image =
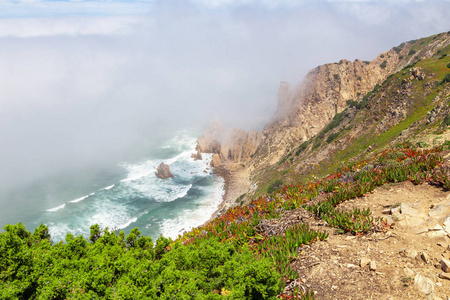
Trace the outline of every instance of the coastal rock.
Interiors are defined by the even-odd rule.
[[[244,163],[249,161],[253,155],[263,139],[263,136],[261,132],[252,131],[246,132],[243,130],[226,128],[219,123],[215,123],[206,130],[197,142],[197,150],[198,150],[204,153],[213,153],[218,154],[221,161],[223,162]]]
[[[195,161],[198,160],[202,160],[202,155],[200,151],[198,149],[197,153],[193,153],[191,156],[192,159],[193,157]]]
[[[216,168],[220,166],[221,165],[221,161],[219,156],[218,154],[214,154],[212,158],[211,165],[211,167]]]
[[[165,179],[169,178],[174,177],[170,170],[169,166],[163,163],[162,163],[158,166],[157,170],[156,175],[158,178]]]

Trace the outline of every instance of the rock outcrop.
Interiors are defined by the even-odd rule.
[[[359,101],[378,84],[382,83],[388,76],[419,60],[428,58],[434,55],[441,49],[450,44],[450,34],[445,33],[417,48],[419,42],[413,41],[405,43],[379,55],[371,61],[362,61],[357,59],[352,62],[343,59],[337,63],[329,63],[318,67],[312,70],[307,74],[302,82],[295,86],[282,81],[278,93],[278,103],[276,111],[262,132],[248,131],[226,128],[218,124],[211,126],[198,141],[198,150],[218,154],[223,163],[231,162],[231,165],[239,163],[251,168],[255,174],[262,170],[279,162],[281,158],[287,155],[294,145],[298,145],[316,135],[332,120],[335,115],[348,107],[348,100]],[[417,68],[412,71],[411,76],[420,80],[424,78],[423,72]],[[402,115],[403,111],[393,112]]]
[[[192,159],[193,157],[195,161],[198,160],[202,160],[202,155],[200,151],[198,149],[197,153],[193,153],[191,156]]]
[[[220,167],[221,163],[221,161],[219,156],[220,155],[216,153],[216,154],[213,155],[211,162],[211,167],[216,168]]]
[[[201,152],[212,153],[218,154],[221,161],[228,161],[234,163],[244,163],[250,160],[252,155],[253,155],[263,139],[263,136],[261,132],[252,131],[246,132],[244,130],[234,129],[229,129],[218,123],[217,123],[207,129],[203,135],[198,139],[197,150]]]
[[[157,170],[156,175],[158,178],[165,179],[170,178],[175,176],[171,173],[169,166],[164,163],[162,163],[158,166]]]

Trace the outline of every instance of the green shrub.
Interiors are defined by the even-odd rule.
[[[369,65],[370,63],[370,61],[363,61],[364,64]]]
[[[408,54],[410,56],[415,54],[417,52],[415,50],[411,49]]]
[[[336,139],[340,133],[341,132],[336,132],[331,134],[330,134],[327,139],[326,142],[329,143],[330,143]]]
[[[322,136],[329,131],[335,128],[341,123],[344,118],[347,111],[345,110],[335,115],[332,120],[321,132]]]
[[[0,233],[0,299],[154,299],[158,298],[167,299],[174,297],[178,299],[215,299],[222,298],[216,291],[233,299],[274,299],[279,291],[280,277],[276,272],[270,258],[255,258],[248,246],[243,246],[238,249],[230,242],[219,242],[217,238],[199,240],[197,244],[189,244],[185,245],[162,238],[158,239],[155,249],[150,237],[141,237],[137,228],[124,241],[123,237],[107,230],[100,232],[99,227],[94,225],[91,235],[97,237],[95,243],[90,243],[82,236],[75,237],[67,233],[66,243],[61,242],[53,245],[43,233],[49,229],[42,224],[32,236],[20,222],[16,225],[5,225],[5,232]],[[153,254],[159,250],[159,257]]]
[[[447,63],[447,68],[450,68],[450,62],[448,65]]]
[[[246,195],[246,193],[243,194],[241,194],[237,199],[236,197],[235,203],[239,203],[242,204],[243,200]]]
[[[297,156],[303,151],[306,149],[309,144],[310,141],[309,140],[304,142],[297,148],[297,150],[295,154]]]
[[[450,115],[447,114],[443,121],[442,120],[441,126],[450,126]]]
[[[276,179],[267,189],[267,193],[270,194],[271,194],[277,190],[281,187],[283,183],[282,179]]]
[[[385,69],[387,65],[387,61],[385,59],[380,65],[381,68],[384,69]]]
[[[421,148],[429,147],[429,144],[425,143],[427,142],[420,141],[416,143],[417,146]]]
[[[448,75],[447,73],[441,82],[441,84],[447,83],[450,82],[450,73],[448,73]]]
[[[380,58],[384,58],[385,57],[383,53],[382,55],[381,53]]]
[[[400,60],[404,58],[403,54],[402,56],[401,54],[399,57]]]
[[[444,54],[440,56],[439,59],[444,59],[447,55],[448,54]]]
[[[339,75],[337,74],[333,74],[333,78],[336,80],[340,79],[339,78]]]

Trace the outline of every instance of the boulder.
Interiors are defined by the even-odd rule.
[[[414,279],[414,285],[418,291],[419,290],[422,293],[426,295],[427,295],[431,294],[434,290],[434,284],[432,280],[426,277],[419,274],[417,274]]]
[[[162,163],[158,166],[157,170],[156,175],[158,178],[165,179],[169,178],[174,177],[170,170],[169,166],[163,163]]]
[[[196,154],[192,154],[194,155],[194,160],[202,160],[202,155],[200,151],[198,150]]]

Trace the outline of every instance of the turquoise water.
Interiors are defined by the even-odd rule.
[[[82,234],[88,237],[90,225],[95,224],[112,229],[122,229],[126,232],[138,226],[144,235],[150,235],[154,240],[161,234],[167,237],[175,238],[184,231],[200,225],[208,220],[222,200],[224,183],[223,179],[213,174],[209,166],[211,154],[203,154],[203,160],[194,161],[190,155],[195,152],[196,137],[186,131],[181,131],[173,138],[150,150],[145,158],[132,162],[121,162],[104,170],[75,177],[69,175],[65,181],[64,175],[51,184],[38,184],[19,196],[13,197],[0,216],[3,224],[23,222],[29,231],[41,223],[49,226],[53,241],[63,240],[68,232],[77,235]],[[156,168],[162,162],[168,164],[175,178],[161,180],[155,176]]]

